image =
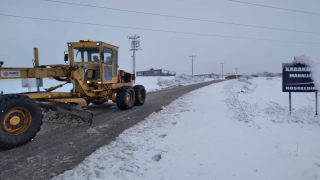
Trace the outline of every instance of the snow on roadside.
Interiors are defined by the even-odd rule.
[[[140,84],[144,85],[148,92],[156,91],[166,89],[175,87],[179,86],[183,86],[193,84],[199,83],[216,80],[217,79],[205,77],[195,77],[197,76],[192,77],[191,75],[180,74],[182,75],[174,76],[161,76],[151,77],[153,76],[145,77],[141,76],[137,77],[135,84]]]
[[[250,122],[256,117],[262,116],[269,120],[279,123],[285,123],[316,124],[320,125],[320,121],[319,116],[315,116],[315,93],[292,93],[292,101],[293,109],[291,115],[289,113],[289,102],[288,93],[283,93],[280,89],[282,84],[281,78],[275,77],[274,80],[267,80],[266,78],[248,79],[248,80],[243,78],[236,81],[233,81],[226,86],[225,87],[225,93],[227,93],[228,97],[226,100],[227,105],[231,110],[235,112],[235,118],[241,121]],[[268,95],[261,96],[261,92],[264,89],[269,89]],[[298,100],[297,99],[306,98],[302,101]],[[259,124],[256,120],[254,123]],[[263,87],[256,88],[261,85]],[[261,91],[256,93],[255,91]]]
[[[135,85],[143,85],[147,91],[148,92],[150,92],[160,90],[162,89],[157,83],[160,78],[162,79],[169,80],[173,79],[176,76],[168,76],[164,77],[154,76],[138,76],[135,81]]]
[[[231,110],[235,112],[235,118],[239,120],[239,121],[250,122],[255,117],[256,111],[257,106],[256,103],[249,103],[244,99],[240,99],[239,96],[241,94],[249,93],[249,94],[253,93],[257,85],[256,85],[244,78],[242,78],[235,81],[233,81],[224,87],[224,91],[227,95],[229,97],[225,99],[225,101],[227,105]]]
[[[203,76],[201,77],[195,77],[197,76],[192,77],[191,75],[182,74],[182,75],[177,76],[172,79],[163,79],[159,78],[158,81],[157,85],[158,85],[163,88],[174,87],[178,86],[187,85],[204,82],[206,81],[213,80],[212,78],[208,78]]]
[[[185,96],[165,107],[158,113],[154,113],[138,124],[126,130],[112,143],[99,149],[86,159],[78,166],[73,170],[67,171],[63,174],[58,176],[53,179],[112,179],[135,179],[146,178],[145,174],[147,173],[150,167],[154,165],[163,158],[163,154],[167,153],[167,148],[159,146],[167,136],[167,133],[176,129],[175,125],[181,121],[181,117],[180,113],[189,111],[185,106],[193,104],[190,102],[186,104]]]
[[[313,103],[312,93],[293,93],[293,106],[299,121],[292,121],[288,116],[287,106],[288,100],[287,93],[281,93],[281,78],[275,78],[267,80],[262,77],[248,80],[234,80],[217,83],[194,91],[182,97],[165,107],[158,113],[153,113],[145,120],[125,131],[113,142],[99,149],[87,158],[75,168],[57,176],[52,179],[125,179],[187,179],[260,179],[264,180],[275,179],[315,179],[320,178],[320,128],[318,122],[310,122],[303,119],[307,114],[303,113],[299,114],[299,107],[305,107]],[[243,111],[244,115],[235,116],[240,112],[239,107]],[[239,101],[232,105],[232,101]]]
[[[215,80],[211,78],[205,78],[193,77],[186,75],[180,75],[178,76],[148,76],[142,77],[144,76],[138,76],[135,81],[135,84],[144,85],[148,93],[149,92],[156,91],[173,87],[198,83]],[[12,79],[8,80],[2,80],[1,83],[0,91],[2,91],[6,94],[12,93],[16,93],[27,92],[29,88],[23,88],[22,85],[22,80],[20,79]],[[64,82],[60,82],[53,79],[48,78],[44,78],[43,81],[43,87],[40,88],[40,91],[44,91],[44,88],[47,88],[61,84],[65,83]],[[69,83],[58,89],[53,92],[69,92],[72,88],[72,84],[70,83]],[[32,87],[30,91],[36,91],[36,87]]]

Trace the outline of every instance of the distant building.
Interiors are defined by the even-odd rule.
[[[161,69],[155,69],[151,68],[150,70],[144,71],[138,71],[136,72],[136,76],[176,76],[176,72],[174,71],[165,70]]]
[[[193,76],[200,77],[213,78],[218,79],[219,77],[219,75],[212,73],[200,73],[202,74],[197,74]]]
[[[274,75],[277,77],[282,77],[282,73],[275,73]]]
[[[282,77],[282,73],[276,73],[268,72],[265,72],[261,73],[256,74],[260,77]]]
[[[258,73],[257,75],[260,77],[271,77],[272,73],[266,72],[262,72],[264,73]]]
[[[225,79],[236,79],[242,77],[242,75],[228,75],[230,76],[226,76]]]

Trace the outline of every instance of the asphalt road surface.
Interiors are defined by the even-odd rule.
[[[105,103],[101,105],[89,105],[93,111],[94,117],[92,126],[83,125],[77,126],[62,124],[44,123],[36,137],[30,142],[22,146],[9,150],[0,150],[0,180],[10,179],[15,180],[48,179],[73,168],[85,159],[89,155],[99,148],[115,140],[117,136],[125,130],[145,119],[150,113],[160,111],[162,106],[166,106],[179,97],[194,90],[219,81],[213,81],[192,85],[175,87],[175,88],[148,93],[146,101],[143,106],[136,106],[129,110],[123,111],[119,110],[114,103]]]

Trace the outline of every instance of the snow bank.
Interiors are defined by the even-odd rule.
[[[167,134],[175,125],[181,121],[181,116],[179,113],[188,111],[185,106],[187,106],[183,98],[177,100],[166,107],[162,107],[162,110],[158,113],[154,113],[150,115],[143,121],[129,129],[126,130],[117,137],[116,141],[112,142],[108,145],[101,148],[88,157],[79,165],[74,169],[55,177],[51,180],[56,180],[61,179],[65,180],[72,179],[115,179],[128,180],[146,178],[149,168],[153,166],[163,158],[163,154],[167,152],[166,148],[159,145],[167,135]]]
[[[161,76],[163,77],[155,76],[138,76],[136,80],[135,79],[135,84],[140,84],[146,87],[147,92],[151,92],[156,91],[163,89],[163,87],[159,86],[158,83],[159,79],[166,80],[170,81],[171,80],[175,78],[175,76]]]
[[[257,86],[247,79],[243,78],[240,78],[239,80],[233,81],[224,87],[225,93],[227,94],[228,98],[225,99],[225,101],[230,110],[234,111],[235,115],[234,114],[235,118],[241,121],[247,122],[252,121],[256,113],[257,105],[256,103],[250,103],[243,99],[242,100],[238,97],[242,94],[249,93],[249,94],[253,93],[255,89]]]
[[[280,88],[281,88],[281,78],[274,78],[275,80],[271,81],[267,81],[263,78],[258,78],[250,80],[241,78],[231,82],[224,88],[228,98],[227,97],[225,101],[230,110],[234,112],[234,118],[240,121],[251,122],[255,124],[259,124],[259,117],[262,116],[266,119],[274,122],[281,123],[288,123],[311,124],[316,124],[320,125],[320,121],[319,116],[315,116],[315,100],[314,93],[293,93],[292,101],[293,107],[292,112],[290,115],[288,105],[289,107],[288,93],[283,93]],[[255,93],[258,86],[262,86],[270,91],[272,88],[269,87],[278,87],[277,91],[273,90],[269,92],[270,96],[261,96],[261,93]],[[296,100],[304,97],[307,101]],[[256,95],[259,94],[260,97]]]
[[[178,86],[194,84],[204,82],[209,80],[213,80],[206,77],[195,77],[197,76],[192,77],[191,75],[182,74],[182,75],[177,76],[172,79],[167,79],[159,78],[158,81],[157,85],[158,85],[163,88],[174,87]]]
[[[136,79],[134,83],[136,85],[143,85],[147,91],[148,92],[156,91],[169,88],[174,87],[192,84],[208,81],[215,80],[211,78],[200,77],[202,78],[181,74],[183,75],[175,76],[149,76],[145,77],[139,76]],[[12,79],[10,80],[1,80],[1,84],[0,91],[2,91],[6,94],[12,93],[16,93],[27,92],[29,88],[23,88],[22,85],[21,79]],[[43,81],[43,87],[40,88],[40,91],[44,91],[46,87],[47,88],[61,84],[64,82],[60,82],[53,79],[48,78],[44,78]],[[53,92],[68,92],[72,89],[72,85],[73,84],[69,83],[60,88],[57,89]],[[30,91],[36,91],[36,87],[32,87]],[[10,87],[12,88],[7,88]]]

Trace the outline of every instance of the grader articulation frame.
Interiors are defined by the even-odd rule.
[[[110,100],[117,104],[118,108],[122,110],[130,109],[135,105],[140,105],[144,104],[146,97],[146,91],[143,85],[137,85],[133,86],[133,80],[135,80],[135,75],[118,69],[118,47],[100,41],[84,40],[77,42],[71,42],[67,43],[68,49],[64,54],[64,60],[66,64],[39,65],[38,49],[34,47],[34,67],[30,68],[0,67],[0,79],[9,79],[36,78],[37,82],[41,78],[52,78],[66,83],[43,90],[41,92],[38,85],[37,92],[30,92],[15,94],[6,94],[0,95],[0,149],[12,148],[26,143],[36,136],[42,124],[43,115],[42,111],[48,111],[60,114],[71,115],[71,117],[80,118],[91,125],[92,121],[92,113],[88,106],[89,103],[97,104],[101,104]],[[68,92],[52,92],[68,83],[73,83],[73,88]]]

